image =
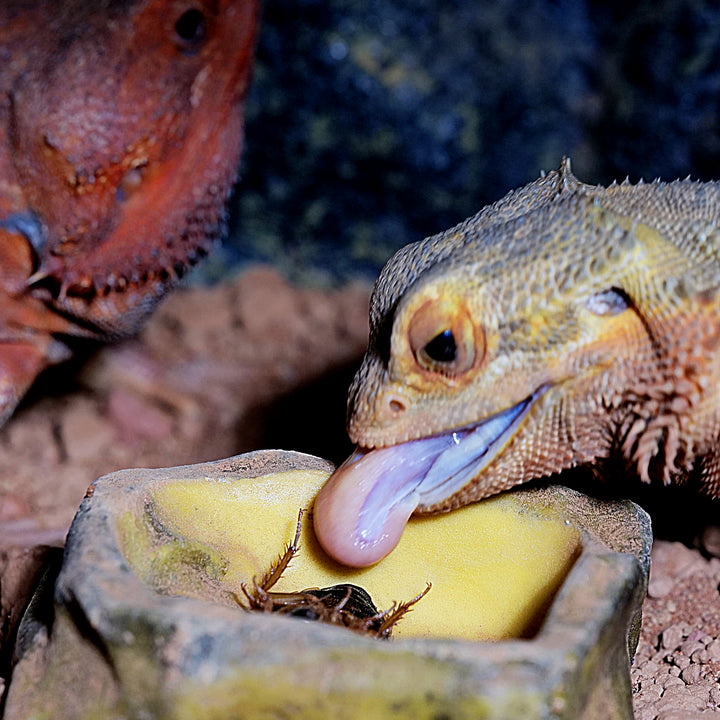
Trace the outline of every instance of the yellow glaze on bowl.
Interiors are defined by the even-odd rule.
[[[507,494],[445,514],[411,519],[398,547],[377,565],[360,570],[347,568],[327,558],[314,538],[311,517],[306,514],[298,553],[273,591],[292,591],[349,582],[365,587],[380,610],[415,596],[431,581],[432,589],[394,629],[393,637],[452,637],[491,640],[532,635],[581,549],[580,530],[545,510],[534,510]],[[224,592],[227,599],[240,592],[240,584],[263,574],[293,538],[299,508],[309,508],[329,473],[316,470],[296,470],[257,477],[170,481],[156,487],[145,503],[145,518],[123,518],[118,524],[123,552],[140,578],[163,591],[198,596],[197,573],[187,572],[188,565],[201,566],[211,586]]]

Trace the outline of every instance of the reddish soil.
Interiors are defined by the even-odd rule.
[[[366,345],[369,286],[354,285],[337,292],[293,288],[272,270],[258,269],[243,275],[238,281],[209,289],[191,288],[176,292],[165,302],[137,339],[99,349],[73,366],[56,367],[45,375],[10,422],[0,432],[0,546],[61,542],[88,485],[99,476],[124,467],[162,467],[215,459],[262,447],[283,447],[313,452],[338,462],[350,447],[344,435],[345,398],[348,383]]]
[[[183,289],[169,298],[137,339],[83,353],[77,363],[48,371],[0,435],[0,582],[3,620],[6,625],[19,615],[14,596],[23,597],[40,570],[35,551],[22,549],[44,544],[59,545],[89,484],[98,476],[121,468],[170,466],[215,459],[265,446],[307,451],[338,462],[351,450],[343,430],[346,390],[366,344],[369,286],[353,285],[334,291],[293,288],[272,270],[256,269],[218,287]],[[639,720],[693,718],[720,710],[720,595],[720,559],[710,559],[678,542],[657,541],[653,553],[653,565],[641,639],[632,673],[636,715]],[[6,637],[0,626],[0,642]]]

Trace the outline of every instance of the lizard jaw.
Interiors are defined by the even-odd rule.
[[[478,475],[503,449],[516,432],[533,405],[547,388],[542,387],[520,402],[476,424],[390,446],[370,450],[360,447],[332,474],[317,496],[313,511],[315,531],[321,546],[334,559],[348,566],[363,567],[379,561],[395,548],[410,516],[418,507],[436,505],[454,495]]]

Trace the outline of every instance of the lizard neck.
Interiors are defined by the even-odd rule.
[[[697,459],[706,455],[717,443],[720,432],[720,406],[718,395],[720,379],[720,308],[713,303],[697,303],[691,312],[654,324],[652,329],[653,361],[635,363],[632,377],[622,392],[612,394],[606,402],[614,428],[614,443],[626,461],[644,482],[661,481],[666,484],[685,479],[698,470]]]

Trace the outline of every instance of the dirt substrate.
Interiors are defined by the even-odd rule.
[[[631,674],[633,685],[636,720],[688,720],[720,711],[720,688],[717,681],[720,671],[720,558],[705,559],[698,551],[677,542],[656,540],[653,548],[651,574],[647,598],[644,605],[642,633]]]
[[[356,284],[334,292],[293,288],[272,270],[256,269],[213,289],[188,288],[175,293],[159,310],[138,339],[81,354],[81,361],[46,373],[0,436],[0,582],[2,606],[0,642],[6,637],[2,629],[17,616],[12,593],[21,596],[38,571],[36,552],[17,548],[60,544],[88,485],[98,476],[125,467],[158,467],[210,460],[261,447],[295,448],[340,462],[351,449],[343,430],[346,389],[366,345],[368,286]],[[641,638],[632,674],[637,719],[687,720],[720,711],[720,594],[720,561],[672,540],[656,541]]]

